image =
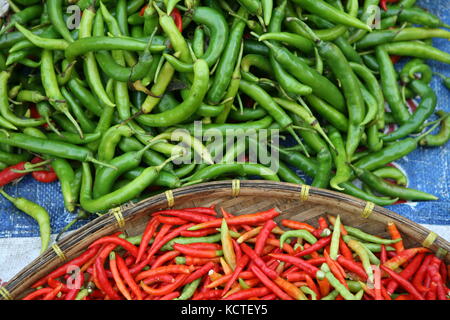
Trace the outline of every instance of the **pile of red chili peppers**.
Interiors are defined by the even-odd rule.
[[[275,222],[280,213],[276,209],[237,216],[221,209],[223,217],[218,217],[214,206],[157,211],[153,213],[142,235],[128,238],[122,231],[100,238],[91,244],[82,254],[53,271],[35,283],[32,291],[22,300],[221,300],[447,300],[449,295],[448,283],[448,265],[426,247],[405,248],[399,231],[394,223],[388,223],[387,228],[390,238],[382,238],[368,234],[359,229],[343,225],[339,216],[323,216],[318,218],[316,225],[285,219]]]

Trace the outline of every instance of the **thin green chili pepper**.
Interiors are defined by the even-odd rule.
[[[29,6],[25,8],[19,12],[11,15],[9,21],[5,26],[4,25],[0,31],[0,36],[4,34],[6,32],[12,29],[17,24],[25,24],[34,19],[40,17],[43,11],[43,6],[39,4],[33,6]]]
[[[294,2],[300,6],[308,11],[324,18],[332,22],[369,31],[370,33],[371,28],[366,24],[353,16],[337,9],[332,6],[324,1],[320,0],[294,0]]]
[[[175,300],[187,300],[193,296],[194,294],[194,293],[200,284],[200,283],[202,279],[201,277],[184,286],[183,290],[178,298],[172,299]]]
[[[356,299],[354,295],[342,284],[339,281],[331,272],[329,266],[326,263],[322,264],[321,269],[325,274],[325,278],[329,281],[330,285],[334,287],[339,294],[346,300],[354,300]]]
[[[441,121],[441,128],[439,133],[435,135],[429,135],[420,140],[420,145],[430,147],[439,147],[445,145],[449,140],[450,142],[450,114],[443,111],[439,111],[435,113],[444,120]]]
[[[288,166],[282,161],[279,162],[279,167],[277,173],[281,180],[285,182],[301,185],[305,184],[305,181],[296,174],[298,173],[295,172]]]
[[[70,164],[67,160],[60,158],[55,158],[52,162],[52,167],[56,174],[61,185],[61,189],[63,197],[65,208],[70,212],[74,212],[78,198],[78,193],[73,188],[73,183],[76,179],[76,175],[75,172]]]
[[[14,130],[18,129],[15,127],[36,127],[46,123],[46,119],[24,119],[17,117],[14,113],[10,108],[7,94],[8,90],[8,81],[11,75],[11,73],[7,71],[2,71],[0,74],[0,91],[3,93],[0,98],[0,113],[2,117],[0,122],[3,127]]]
[[[366,49],[391,42],[398,41],[419,40],[435,38],[450,38],[450,32],[446,30],[440,29],[431,29],[415,27],[413,28],[406,28],[386,30],[377,30],[367,35],[355,44],[358,50]]]
[[[375,191],[379,192],[384,195],[397,197],[401,199],[407,200],[418,201],[429,201],[435,200],[439,199],[435,196],[427,193],[412,189],[394,185],[387,182],[367,170],[362,169],[358,168],[354,168],[355,172],[360,179]]]
[[[91,213],[103,212],[135,198],[145,190],[148,186],[152,184],[165,165],[165,163],[157,167],[147,167],[141,175],[130,183],[118,190],[114,191],[99,198],[95,199],[92,198],[92,175],[90,167],[88,163],[84,162],[83,165],[83,177],[80,198],[80,203],[82,208]],[[169,159],[168,162],[174,159]]]
[[[194,63],[194,78],[189,97],[182,103],[175,108],[171,110],[156,114],[141,115],[136,120],[147,126],[160,127],[165,127],[177,124],[189,118],[193,114],[195,113],[200,106],[207,92],[209,77],[209,69],[205,60],[199,59]]]
[[[101,139],[102,134],[99,132],[85,134],[82,139],[77,133],[67,132],[60,132],[58,133],[48,133],[47,135],[49,139],[57,141],[61,141],[66,142],[77,145],[81,145],[88,144]]]
[[[50,241],[51,232],[50,221],[50,216],[48,212],[43,207],[24,198],[14,198],[10,196],[2,189],[0,189],[0,194],[10,201],[15,207],[27,214],[37,221],[39,226],[40,231],[41,243],[41,248],[40,252],[42,253],[48,248]]]
[[[340,91],[333,83],[323,76],[318,73],[315,69],[311,68],[286,49],[267,42],[265,42],[267,46],[269,46],[274,55],[275,59],[293,75],[293,76],[306,85],[312,88],[313,94],[323,99],[340,111],[344,113],[345,107],[344,99]]]
[[[65,101],[58,84],[57,79],[55,72],[54,65],[53,53],[48,50],[43,50],[41,57],[41,77],[42,85],[45,91],[46,95],[49,99],[50,104],[57,110],[64,114],[70,121],[76,129],[80,136],[83,137],[83,132],[80,127],[77,121],[73,117],[69,110],[68,104]]]
[[[241,18],[236,18],[236,21],[230,32],[226,46],[223,51],[216,71],[216,77],[215,77],[207,95],[207,100],[212,104],[218,104],[226,94],[226,88],[228,88],[231,81],[236,64],[238,62],[239,58],[240,49],[242,45],[242,39],[245,27],[246,27],[245,21],[241,20]],[[248,18],[245,10],[241,10],[237,13],[244,19]],[[202,58],[208,53],[208,50]],[[215,44],[209,43],[210,46]]]
[[[63,6],[63,0],[48,0],[47,2],[49,18],[51,22],[54,27],[66,41],[70,42],[74,41],[65,21],[64,21],[62,4]]]
[[[351,177],[352,173],[350,168],[347,163],[347,159],[343,137],[337,129],[331,126],[328,126],[328,135],[331,141],[335,147],[337,151],[331,150],[331,151],[336,169],[336,172],[330,181],[330,186],[337,190],[343,190],[343,188],[339,186],[341,183],[349,181]]]
[[[317,238],[308,231],[306,230],[291,230],[283,233],[280,238],[280,248],[282,248],[287,239],[294,237],[296,238],[300,238],[306,240],[308,243],[313,244],[317,242]]]
[[[433,113],[436,107],[437,101],[437,97],[433,90],[425,83],[420,80],[413,80],[410,85],[414,91],[414,92],[418,94],[422,99],[418,107],[414,113],[410,118],[401,125],[398,129],[391,133],[382,137],[385,142],[391,142],[403,138],[412,133],[417,131],[422,125]]]
[[[327,148],[323,148],[317,155],[318,164],[318,168],[315,176],[311,185],[318,188],[328,188],[330,182],[331,176],[331,171],[333,162],[330,150]]]
[[[397,85],[397,81],[396,72],[393,65],[388,53],[383,46],[376,47],[376,52],[377,60],[379,64],[380,68],[381,84],[384,95],[392,111],[392,113],[397,123],[402,124],[408,120],[410,115],[406,106],[402,99]]]
[[[420,42],[410,41],[401,41],[397,42],[392,42],[379,46],[389,54],[403,56],[408,56],[425,59],[429,59],[439,61],[450,65],[450,54],[426,44]]]

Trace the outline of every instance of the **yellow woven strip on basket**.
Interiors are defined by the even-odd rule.
[[[175,202],[174,197],[172,190],[167,190],[165,193],[166,198],[168,203],[168,207],[173,207]]]
[[[4,287],[0,287],[0,295],[6,300],[13,300],[11,295],[8,290]]]
[[[427,248],[431,247],[434,242],[435,242],[438,237],[437,233],[431,232],[430,233],[425,239],[422,244],[423,247]]]
[[[239,196],[240,192],[240,180],[236,179],[232,180],[232,196],[235,197]]]
[[[361,215],[362,217],[366,219],[369,218],[372,213],[374,208],[375,208],[375,204],[371,202],[367,202],[365,207]]]
[[[120,207],[118,207],[110,210],[110,214],[114,215],[115,219],[116,218],[119,228],[121,228],[125,227],[125,222],[124,218],[122,214],[122,211]]]
[[[52,247],[52,248],[56,254],[63,262],[67,260],[67,258],[64,253],[61,249],[57,244],[53,244]]]
[[[305,202],[307,201],[309,197],[310,187],[309,185],[302,185],[300,193],[300,200],[301,202]]]

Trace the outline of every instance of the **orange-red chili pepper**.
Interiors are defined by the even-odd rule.
[[[144,271],[140,273],[136,276],[135,281],[139,281],[153,276],[158,275],[176,273],[181,273],[188,274],[194,271],[195,267],[194,266],[178,265],[171,265],[167,266],[161,266],[161,267],[148,270]]]
[[[181,232],[180,235],[184,237],[201,237],[210,235],[218,233],[216,232],[218,231],[214,228],[210,228],[212,229],[204,229],[196,231],[190,231],[186,230]]]
[[[118,289],[124,297],[128,300],[132,300],[131,294],[130,293],[124,283],[120,275],[117,265],[116,255],[113,253],[111,253],[109,261],[110,270],[111,270],[113,277],[114,280]]]
[[[250,269],[262,283],[281,299],[284,300],[292,300],[292,298],[282,290],[268,277],[267,277],[265,273],[254,264],[250,265]],[[277,280],[278,276],[274,279]]]
[[[243,215],[236,217],[225,219],[229,226],[236,225],[240,225],[244,224],[253,225],[267,221],[276,217],[280,214],[276,209],[271,209],[266,211],[250,214]],[[208,228],[215,228],[220,227],[221,223],[222,223],[222,219],[218,218],[220,219],[216,219],[190,227],[188,230],[193,231]]]
[[[112,250],[117,246],[115,243],[112,243],[107,246],[101,251],[94,264],[95,275],[93,277],[97,279],[99,287],[98,288],[102,290],[109,297],[114,300],[120,300],[120,297],[113,288],[109,280],[105,269],[104,268],[104,264],[106,259],[109,255]]]
[[[408,266],[399,273],[400,276],[407,280],[411,278],[416,272],[419,268],[425,256],[425,254],[419,254],[414,257],[414,259],[408,265]],[[390,294],[394,293],[398,285],[398,283],[393,280],[391,281],[390,281],[386,289],[389,294]]]
[[[369,278],[365,271],[360,265],[353,261],[349,260],[343,256],[338,256],[337,262],[343,267],[349,271],[355,274],[363,280],[365,281]]]
[[[193,257],[206,258],[213,258],[218,257],[222,255],[222,251],[213,249],[214,250],[208,249],[199,249],[191,247],[191,246],[175,243],[173,246],[174,249],[182,253],[183,254],[188,255]]]
[[[171,260],[180,255],[180,252],[176,250],[172,250],[174,251],[169,251],[163,254],[156,259],[151,265],[152,268],[157,268],[161,266],[165,263]]]
[[[269,255],[279,260],[287,262],[292,264],[296,266],[302,270],[306,272],[313,277],[316,278],[318,274],[318,273],[322,272],[319,269],[308,262],[300,258],[291,256],[286,254],[271,254]]]
[[[89,260],[96,255],[100,247],[94,247],[89,249],[78,257],[77,257],[66,263],[62,266],[53,271],[32,285],[32,288],[36,288],[46,283],[48,278],[57,278],[67,273],[67,270],[73,269],[73,267],[80,267]]]
[[[271,231],[275,228],[277,224],[272,220],[267,220],[264,224],[261,230],[256,238],[256,242],[254,252],[259,256],[261,255],[264,247],[268,238],[271,233]]]
[[[177,225],[183,225],[187,223],[188,223],[188,221],[180,218],[175,217],[159,216],[158,215],[158,219],[162,224]]]
[[[259,267],[267,276],[273,280],[277,278],[278,277],[277,273],[273,270],[267,267],[267,266],[263,260],[255,253],[253,249],[246,244],[242,242],[241,247],[242,251],[251,259],[252,263]]]
[[[295,254],[296,257],[302,257],[314,253],[312,252],[316,252],[321,249],[327,246],[331,241],[331,236],[329,236],[318,240],[316,243],[312,245],[307,248],[305,246],[305,249]]]
[[[392,222],[388,222],[387,227],[387,228],[392,240],[395,240],[402,239],[402,237],[396,225]],[[395,248],[397,253],[399,253],[404,250],[405,250],[403,241],[401,240],[398,242],[393,244],[394,249]]]
[[[22,300],[34,300],[39,297],[44,296],[49,293],[53,291],[53,288],[42,288],[37,290],[36,290],[32,292],[23,298]]]
[[[280,277],[277,277],[274,281],[279,287],[291,297],[296,300],[307,300],[306,296],[304,294],[297,286],[290,282]]]
[[[195,212],[191,212],[182,210],[166,210],[164,211],[158,211],[152,214],[152,216],[158,216],[158,217],[162,216],[162,214],[171,216],[175,217],[192,222],[197,223],[202,223],[206,222],[217,219],[209,215],[200,214]]]
[[[118,246],[122,247],[135,257],[137,257],[139,249],[131,243],[125,239],[117,237],[118,236],[107,236],[101,238],[97,240],[88,247],[90,248],[95,247],[95,246],[107,243],[112,243]]]
[[[391,269],[391,270],[395,270],[410,260],[417,254],[422,253],[426,253],[430,252],[430,250],[426,248],[418,247],[420,248],[415,248],[407,249],[399,253],[394,257],[389,260],[385,263],[382,265],[384,266]]]
[[[282,225],[288,228],[299,230],[306,230],[312,233],[315,232],[316,228],[315,228],[309,224],[292,220],[286,219],[281,220],[281,222]]]
[[[384,271],[392,278],[410,294],[415,298],[419,300],[425,300],[424,298],[416,288],[407,280],[398,275],[398,274],[388,267],[382,265],[381,268]]]
[[[123,259],[119,254],[116,258],[117,262],[117,266],[121,275],[134,294],[136,296],[137,300],[143,300],[142,296],[143,296],[139,286],[137,284],[134,280],[130,272]]]
[[[187,274],[180,274],[176,277],[174,282],[159,288],[152,288],[149,286],[145,284],[146,283],[142,281],[141,280],[140,285],[145,292],[151,295],[160,296],[168,295],[183,284],[185,280],[188,276]]]
[[[265,287],[258,287],[260,288],[255,288],[245,289],[223,298],[223,300],[245,300],[254,297],[259,297],[271,294],[271,290],[269,288]]]
[[[214,266],[214,262],[212,262],[210,261],[197,270],[191,274],[185,279],[184,284],[186,284],[190,283],[195,280],[202,277],[207,274],[210,270],[212,270]]]

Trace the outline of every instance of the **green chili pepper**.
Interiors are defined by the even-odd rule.
[[[355,172],[360,179],[370,187],[374,190],[379,192],[384,195],[397,197],[401,199],[407,200],[420,201],[429,201],[438,199],[436,196],[423,192],[416,190],[393,185],[387,182],[373,174],[370,171],[358,168],[354,168]]]
[[[37,221],[39,226],[40,231],[41,243],[41,254],[48,248],[50,241],[51,232],[50,221],[50,216],[48,212],[43,207],[24,198],[14,198],[10,196],[2,189],[0,189],[0,194],[10,201],[15,207],[27,214]]]

